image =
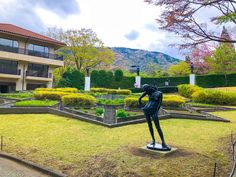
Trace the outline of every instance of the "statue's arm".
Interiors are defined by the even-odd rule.
[[[140,108],[141,107],[143,107],[142,100],[142,98],[146,96],[147,94],[145,91],[139,98],[138,100]]]
[[[158,110],[159,110],[162,104],[163,95],[160,91],[158,102]]]

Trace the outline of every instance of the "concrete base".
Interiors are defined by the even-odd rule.
[[[90,77],[85,77],[85,85],[84,90],[86,91],[90,91]]]
[[[135,79],[136,85],[137,83],[137,88],[141,88],[141,76],[136,76]]]
[[[190,85],[195,85],[196,84],[195,79],[195,74],[190,74],[189,77]]]
[[[144,151],[143,152],[151,154],[156,155],[164,156],[172,153],[178,150],[176,149],[178,148],[171,147],[171,150],[170,151],[156,150],[148,149],[147,146],[143,146],[145,147],[140,147],[140,150]]]

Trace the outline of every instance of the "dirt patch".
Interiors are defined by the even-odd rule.
[[[136,156],[150,158],[155,159],[162,158],[162,156],[153,154],[146,153],[139,148],[135,147],[131,147],[129,150],[131,154]],[[194,153],[192,152],[181,149],[177,149],[177,151],[169,154],[165,155],[165,158],[171,158],[182,157],[186,156],[191,155]]]

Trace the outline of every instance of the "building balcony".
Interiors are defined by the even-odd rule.
[[[7,69],[0,69],[0,78],[3,79],[20,79],[21,77],[21,70],[13,69],[9,69],[9,68]]]
[[[47,58],[47,59],[51,59],[63,61],[63,56],[57,55],[58,54],[47,53],[35,51],[22,48],[18,48],[7,46],[0,45],[0,51],[15,53],[19,53],[20,54],[33,56]]]
[[[26,70],[26,78],[27,80],[38,81],[44,81],[46,82],[51,81],[53,80],[52,75],[52,73],[42,72],[32,71],[28,70],[27,72]]]

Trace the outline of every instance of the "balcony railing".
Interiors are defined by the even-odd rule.
[[[52,73],[42,72],[29,70],[27,71],[26,72],[26,76],[39,77],[48,78],[52,78]]]
[[[55,54],[49,53],[40,52],[26,49],[22,48],[19,48],[7,46],[0,45],[0,51],[4,51],[9,52],[22,54],[27,55],[36,56],[46,58],[52,59],[59,60],[63,61],[63,56]]]
[[[21,75],[21,71],[19,68],[18,70],[13,68],[0,68],[0,73],[3,74],[8,74],[17,75]]]

